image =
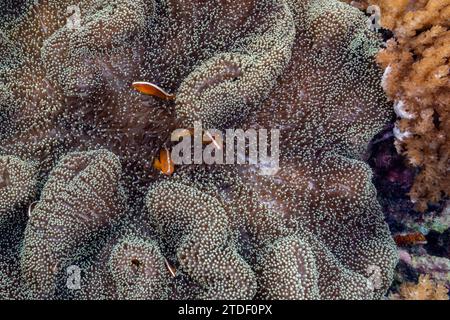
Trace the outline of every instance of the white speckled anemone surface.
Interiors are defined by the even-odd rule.
[[[369,141],[392,116],[381,87],[382,72],[376,67],[373,58],[381,43],[367,28],[364,15],[346,4],[330,0],[209,0],[78,0],[81,15],[80,28],[69,28],[67,8],[75,2],[63,0],[21,1],[5,0],[0,7],[0,298],[77,299],[212,299],[216,298],[259,299],[379,299],[389,286],[397,259],[396,249],[383,218],[371,180],[371,169],[361,159]],[[280,128],[281,169],[274,176],[260,176],[253,166],[178,166],[172,176],[162,176],[151,164],[175,128],[188,128],[200,120],[205,128]],[[139,94],[130,85],[135,81],[148,81],[177,96],[173,101]],[[67,287],[67,266],[79,266],[83,280],[77,291]]]

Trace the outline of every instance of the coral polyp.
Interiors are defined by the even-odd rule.
[[[382,73],[374,59],[382,41],[367,28],[364,14],[347,4],[331,0],[245,0],[241,1],[165,0],[79,0],[73,17],[68,12],[74,1],[59,0],[29,1],[13,8],[8,0],[0,5],[0,224],[0,298],[26,299],[370,299],[382,297],[390,285],[398,254],[376,198],[370,167],[363,161],[369,140],[393,117],[381,86]],[[280,168],[271,175],[259,175],[262,164],[232,166],[199,164],[173,167],[169,154],[173,129],[192,129],[198,121],[206,129],[280,129]],[[82,280],[79,286],[73,285],[70,270],[78,270]]]

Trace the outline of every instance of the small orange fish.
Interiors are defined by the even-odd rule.
[[[169,100],[174,100],[176,95],[168,93],[163,89],[156,85],[148,82],[133,82],[132,86],[139,92],[143,94],[154,96],[162,99]]]
[[[174,163],[172,159],[171,158],[169,150],[165,148],[160,150],[159,158],[154,159],[153,167],[158,170],[160,170],[163,174],[168,175],[172,175],[174,171]]]
[[[422,233],[418,232],[412,232],[414,233],[401,234],[395,235],[394,238],[395,241],[398,246],[404,246],[415,245],[426,244],[427,242],[425,237]]]

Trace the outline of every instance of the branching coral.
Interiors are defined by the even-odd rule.
[[[412,283],[404,284],[400,287],[400,291],[398,295],[392,298],[398,299],[407,300],[448,300],[448,290],[443,284],[437,283],[430,279],[429,275],[420,275],[419,280],[417,284]]]
[[[1,297],[106,299],[165,298],[303,298],[352,299],[377,298],[386,293],[397,258],[395,246],[384,222],[371,181],[371,171],[361,159],[370,139],[388,120],[391,114],[380,84],[382,74],[373,59],[381,44],[378,38],[366,28],[365,17],[358,10],[337,1],[257,0],[234,1],[172,0],[160,1],[90,0],[80,1],[82,15],[79,28],[66,24],[66,9],[72,2],[49,0],[37,3],[25,0],[12,16],[9,5],[0,5],[0,14],[5,18],[0,35],[0,46],[4,52],[0,61],[0,168],[10,177],[0,180],[1,223],[8,241],[16,243],[0,253],[0,274],[9,280],[0,282]],[[272,176],[259,176],[260,164],[235,167],[202,165],[177,167],[173,176],[162,177],[151,165],[161,148],[170,146],[168,139],[173,129],[182,126],[189,128],[198,120],[207,128],[280,128],[281,166]],[[177,97],[173,100],[137,94],[131,86],[136,81],[150,81]],[[79,266],[83,278],[80,290],[71,290],[66,284],[68,266]],[[12,261],[21,271],[13,273],[4,266]],[[18,216],[22,217],[19,226],[6,223]],[[35,202],[30,217],[26,218],[27,205]]]
[[[413,1],[403,0],[399,1],[372,1],[381,7],[381,21],[384,26],[394,31],[395,39],[389,41],[387,48],[379,53],[378,62],[385,68],[384,87],[388,95],[395,102],[395,110],[399,119],[396,125],[396,145],[399,152],[405,154],[411,164],[421,169],[410,192],[411,199],[415,202],[417,210],[424,211],[429,203],[436,203],[444,196],[450,194],[450,180],[448,176],[450,145],[450,139],[448,135],[450,96],[450,79],[449,75],[450,65],[450,0]]]

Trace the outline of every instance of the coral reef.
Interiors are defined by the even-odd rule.
[[[420,275],[427,275],[450,290],[450,250],[449,243],[450,221],[450,210],[449,202],[442,202],[438,205],[429,206],[428,210],[424,213],[420,213],[415,210],[408,194],[413,182],[414,169],[405,165],[405,157],[397,153],[394,143],[395,139],[392,130],[393,124],[388,126],[374,138],[370,145],[371,154],[368,162],[374,170],[374,183],[378,191],[378,198],[383,210],[387,222],[397,244],[400,261],[394,272],[394,280],[389,290],[389,297],[393,299],[400,299],[400,288],[411,283],[417,283]]]
[[[162,1],[80,0],[81,18],[79,27],[66,23],[69,0],[22,1],[14,8],[8,0],[0,5],[0,50],[0,212],[0,298],[77,299],[176,299],[183,298],[298,299],[365,299],[382,297],[391,283],[398,255],[377,199],[370,167],[364,162],[367,144],[392,116],[381,86],[381,72],[374,60],[382,41],[366,27],[365,15],[340,1],[324,0],[305,1],[291,0],[236,1],[170,0]],[[190,128],[199,120],[205,128],[280,129],[280,167],[267,177],[258,173],[266,164],[232,166],[206,165],[179,166],[171,177],[162,174],[152,166],[161,149],[170,147],[169,135],[176,128]],[[166,99],[138,94],[132,87],[137,80],[154,83],[176,98]],[[81,287],[74,289],[67,285],[67,269],[74,266],[81,271]]]
[[[379,5],[381,10],[381,24],[394,32],[395,38],[388,41],[387,48],[378,53],[377,60],[385,68],[384,87],[387,94],[395,103],[394,107],[398,118],[394,131],[396,136],[396,145],[399,152],[405,155],[412,166],[420,168],[410,192],[411,199],[416,205],[416,209],[423,212],[429,204],[434,204],[450,194],[450,180],[448,174],[450,147],[450,140],[447,129],[450,125],[449,109],[450,103],[450,79],[449,75],[450,65],[450,0],[410,1],[389,1],[380,0],[369,2]]]
[[[408,300],[448,300],[447,292],[448,292],[447,288],[441,284],[437,283],[430,279],[429,275],[420,275],[419,279],[417,284],[405,284],[401,286],[399,295],[394,297],[397,299]]]
[[[389,97],[393,101],[397,119],[395,127],[388,126],[385,132],[376,137],[372,146],[373,156],[369,161],[375,172],[375,183],[384,212],[391,231],[399,244],[400,262],[394,274],[394,283],[389,290],[397,295],[402,284],[418,281],[418,273],[430,275],[450,288],[448,247],[450,224],[447,198],[449,189],[448,168],[448,158],[449,142],[447,130],[448,124],[449,58],[448,54],[449,32],[449,1],[417,1],[401,0],[397,1],[370,0],[366,1],[345,1],[362,10],[366,11],[368,5],[377,5],[380,9],[381,27],[392,29],[391,35],[384,29],[380,29],[387,47],[378,54],[378,60],[385,69],[383,85]]]

